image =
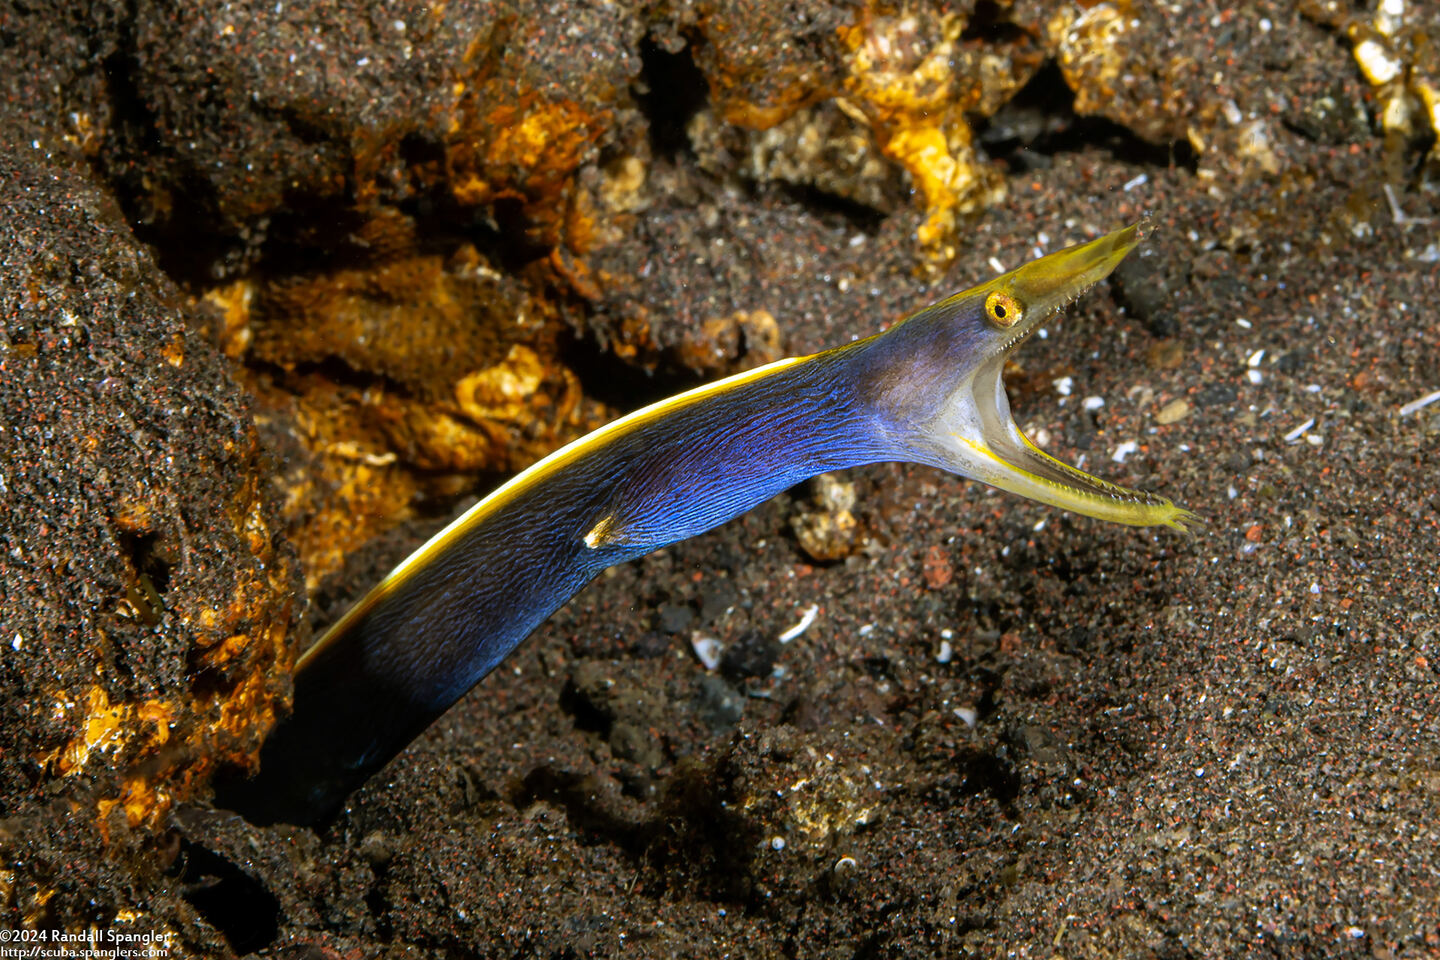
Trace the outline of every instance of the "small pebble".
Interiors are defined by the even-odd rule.
[[[928,548],[922,564],[922,574],[927,586],[932,589],[939,589],[949,584],[953,579],[954,571],[948,552],[941,545],[935,544]]]
[[[698,634],[693,634],[691,642],[691,646],[697,658],[707,670],[716,670],[721,663],[724,646],[716,639]]]
[[[1353,55],[1372,85],[1381,86],[1396,78],[1403,71],[1403,67],[1391,54],[1385,45],[1373,39],[1364,39],[1354,47]]]
[[[1155,417],[1157,423],[1164,425],[1175,423],[1185,418],[1190,411],[1189,402],[1182,398],[1178,398],[1169,402],[1158,411]]]
[[[1184,361],[1184,350],[1181,344],[1176,340],[1168,338],[1154,342],[1147,352],[1147,362],[1154,369],[1175,369],[1181,366]]]

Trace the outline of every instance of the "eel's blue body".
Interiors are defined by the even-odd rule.
[[[1000,376],[1005,356],[1038,322],[1111,270],[1138,239],[1133,227],[1041,260],[922,311],[882,334],[816,355],[784,360],[677,396],[630,415],[562,449],[511,480],[426,544],[378,585],[301,658],[295,679],[294,710],[266,740],[257,777],[223,784],[216,801],[259,821],[311,822],[329,816],[347,795],[495,667],[544,620],[603,569],[720,525],[809,476],[874,462],[899,460],[933,464],[1087,514],[1128,523],[1178,525],[1189,516],[1162,498],[1119,488],[1051,460],[1027,443],[1011,421]]]

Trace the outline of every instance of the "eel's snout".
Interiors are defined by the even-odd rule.
[[[1024,305],[1029,325],[1037,324],[1076,299],[1113,271],[1139,243],[1142,235],[1142,223],[1138,222],[1088,242],[1067,248],[1021,266],[1010,276],[1009,287],[1013,295]]]

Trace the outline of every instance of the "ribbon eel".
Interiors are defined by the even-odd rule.
[[[1008,355],[1040,324],[1112,271],[1139,241],[1139,224],[1055,253],[924,309],[877,335],[811,356],[780,361],[689,391],[629,414],[553,453],[507,482],[434,537],[383,579],[300,658],[295,676],[294,709],[265,742],[257,776],[220,784],[216,802],[259,822],[309,823],[330,817],[347,796],[505,658],[533,630],[603,569],[714,528],[812,475],[879,461],[910,461],[952,471],[1023,496],[1092,517],[1135,526],[1166,525],[1182,530],[1194,516],[1167,499],[1100,480],[1050,457],[1031,443],[1013,422],[1001,374]]]

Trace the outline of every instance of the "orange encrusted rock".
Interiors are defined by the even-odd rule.
[[[4,624],[4,667],[0,674],[0,785],[9,817],[61,799],[108,837],[115,827],[157,829],[175,803],[201,793],[216,762],[247,762],[287,700],[302,603],[294,552],[285,540],[248,403],[225,371],[225,361],[188,321],[177,293],[131,236],[113,203],[93,188],[84,172],[58,161],[10,132],[0,153],[0,184],[6,216],[0,224],[6,267],[0,274],[0,404],[5,413],[3,453],[0,457],[0,618]]]

